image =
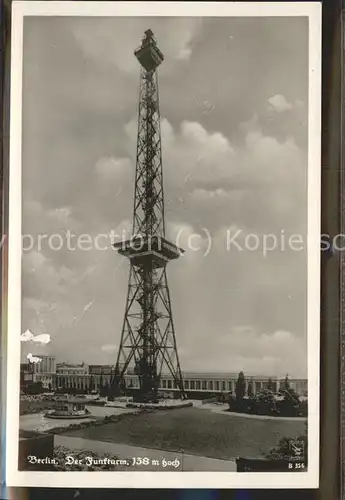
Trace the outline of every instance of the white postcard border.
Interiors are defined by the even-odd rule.
[[[289,488],[317,488],[319,484],[319,385],[320,353],[320,272],[316,273],[320,268],[321,199],[321,2],[282,3],[154,2],[66,2],[26,1],[12,3],[12,56],[11,81],[10,154],[8,264],[8,333],[6,451],[6,486],[45,487],[149,488]],[[21,302],[21,229],[22,199],[21,174],[22,150],[22,79],[23,57],[23,16],[161,16],[216,17],[227,16],[250,17],[309,16],[309,145],[308,168],[308,411],[308,471],[296,473],[178,472],[139,472],[135,471],[117,472],[52,472],[18,471],[19,392],[20,380],[19,370],[12,368],[20,365]]]

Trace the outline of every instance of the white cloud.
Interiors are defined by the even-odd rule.
[[[58,222],[59,223],[63,222],[62,223],[68,227],[70,227],[71,223],[71,208],[69,207],[60,207],[62,208],[58,208],[51,210],[49,210],[47,215]]]
[[[277,94],[268,99],[268,102],[271,109],[279,113],[292,109],[293,105],[287,101],[285,97],[283,95]]]
[[[106,64],[128,73],[138,72],[139,65],[134,55],[134,51],[140,44],[147,26],[147,21],[143,18],[133,18],[128,22],[119,25],[110,18],[106,20],[93,18],[92,25],[88,19],[79,19],[71,22],[71,30],[86,59],[90,58],[96,60],[98,64]],[[165,61],[162,66],[164,71],[172,67],[174,60],[179,61],[187,60],[191,56],[193,41],[201,30],[202,20],[197,18],[167,18],[161,19],[150,18],[150,27],[154,32],[159,46],[165,57]]]
[[[288,373],[292,376],[301,378],[306,377],[307,369],[305,351],[305,342],[303,337],[296,336],[289,332],[276,331],[270,334],[265,333],[260,335],[252,327],[246,326],[240,326],[229,330],[228,334],[219,335],[212,338],[213,350],[217,352],[228,353],[227,357],[223,356],[214,358],[205,354],[202,360],[188,360],[197,370],[197,365],[201,364],[205,367],[205,371],[213,371],[218,372],[222,371],[236,373],[242,370],[247,374],[258,375],[268,375],[284,377]]]
[[[305,201],[307,158],[291,137],[278,141],[275,137],[263,134],[258,118],[255,114],[252,119],[240,126],[243,136],[242,142],[231,142],[224,134],[208,131],[198,122],[183,122],[179,128],[174,129],[168,121],[164,120],[162,130],[164,147],[164,169],[166,182],[169,186],[168,196],[173,197],[177,192],[188,210],[198,210],[198,217],[208,219],[214,228],[219,220],[219,225],[236,223],[242,226],[261,228],[266,231],[294,228],[297,233],[304,227],[304,222],[300,215],[306,208]],[[205,212],[209,208],[209,215]]]
[[[187,244],[189,237],[195,233],[194,228],[190,225],[183,222],[176,222],[168,221],[167,226],[167,236],[170,240],[175,242],[175,244],[182,246]]]
[[[132,221],[128,219],[122,221],[118,224],[114,230],[112,230],[110,236],[115,239],[111,241],[113,242],[111,243],[118,241],[123,241],[131,237],[132,231]]]
[[[121,180],[134,170],[131,161],[127,158],[115,158],[111,157],[109,158],[102,158],[97,162],[95,166],[95,170],[102,180],[106,182],[118,180]]]
[[[117,351],[118,347],[117,345],[107,344],[109,345],[103,345],[101,348],[102,351],[106,353],[115,353]]]
[[[165,146],[164,151],[165,171],[170,183],[175,187],[181,188],[185,184],[197,186],[214,184],[215,180],[221,186],[223,179],[229,179],[234,174],[235,164],[235,152],[229,140],[222,134],[218,132],[210,133],[199,123],[186,121],[182,122],[179,130],[174,131],[171,125],[165,120],[162,129],[162,140]]]
[[[233,196],[235,191],[227,191],[222,188],[220,188],[209,190],[201,188],[197,188],[192,190],[190,198],[196,203],[202,203],[200,204],[209,203],[207,204],[214,203],[221,203],[229,198],[229,196]],[[241,195],[241,192],[238,193]]]
[[[189,47],[185,47],[187,48],[182,48],[179,52],[176,57],[176,59],[181,60],[188,60],[192,53],[192,49]]]
[[[40,257],[36,256],[37,259],[44,259],[46,254],[49,249],[49,238],[52,237],[53,244],[58,245],[58,239],[65,236],[67,230],[74,234],[80,230],[80,224],[74,218],[71,206],[62,206],[48,210],[40,203],[31,199],[29,196],[24,196],[23,205],[23,227],[25,231],[23,238],[23,249],[27,252],[31,249],[43,254]],[[34,259],[35,257],[30,257],[30,259]]]
[[[33,250],[23,255],[23,273],[35,276],[37,280],[42,279],[45,283],[46,291],[50,289],[53,293],[64,291],[64,283],[73,277],[73,272],[65,266],[62,266],[57,269],[54,264],[53,260],[46,257],[42,251]]]
[[[42,360],[42,358],[37,357],[33,355],[30,352],[27,356],[27,358],[29,361],[30,362],[36,364],[41,362]]]
[[[299,99],[296,99],[294,105],[295,103],[295,107],[301,110],[305,107],[305,105],[303,101]]]
[[[42,267],[46,265],[47,261],[47,260],[43,253],[36,250],[34,250],[24,256],[23,261],[23,270],[30,273],[31,272],[35,272]]]
[[[20,338],[22,342],[27,342],[32,340],[34,336],[29,330],[26,330],[21,336]]]
[[[198,230],[188,224],[181,222],[169,222],[167,225],[167,238],[184,251],[181,256],[183,259],[178,262],[177,269],[178,273],[193,273],[198,266],[200,266],[202,260],[207,250],[208,244],[207,234],[201,229]]]
[[[50,335],[48,334],[42,334],[38,335],[33,337],[35,338],[32,339],[34,343],[46,344],[50,343],[51,339]]]
[[[39,344],[48,344],[50,341],[50,335],[46,334],[34,335],[30,330],[26,330],[21,336],[20,338],[21,342],[33,342]]]

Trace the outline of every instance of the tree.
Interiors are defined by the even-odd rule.
[[[290,401],[294,404],[299,404],[300,402],[300,398],[296,391],[292,388],[290,387],[289,389],[285,390],[282,391],[283,395],[284,395],[284,399]]]
[[[288,460],[292,457],[296,457],[294,450],[294,446],[297,446],[301,451],[300,459],[307,467],[308,451],[308,445],[307,428],[306,424],[303,434],[294,439],[290,437],[285,437],[280,440],[276,448],[273,448],[266,457],[271,460]]]
[[[241,371],[240,373],[239,371],[238,379],[237,379],[235,391],[236,395],[236,399],[238,402],[243,400],[242,399],[244,398],[246,389],[245,383],[245,379],[243,371]]]
[[[285,378],[283,387],[287,392],[290,388],[290,385],[288,373]]]
[[[272,392],[264,389],[258,392],[255,397],[255,403],[256,401],[255,409],[258,415],[259,414],[264,415],[268,415],[272,414],[272,412],[276,411],[276,405],[274,396]]]
[[[248,388],[247,393],[248,397],[252,398],[254,396],[253,387],[253,379],[250,379],[248,386]]]
[[[100,386],[100,389],[99,393],[101,397],[109,397],[109,389],[107,384]]]
[[[279,394],[284,397],[279,403],[279,410],[282,416],[296,416],[298,415],[301,404],[299,396],[295,390],[291,388],[289,383],[284,385],[289,387],[287,388],[280,389]]]
[[[29,395],[35,395],[43,393],[44,391],[43,385],[41,381],[37,381],[39,382],[34,382],[28,385],[25,389],[25,393]]]

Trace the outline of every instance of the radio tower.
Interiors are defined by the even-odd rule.
[[[164,58],[157,45],[152,30],[147,30],[140,46],[134,53],[141,66],[135,186],[132,237],[127,241],[114,244],[119,253],[130,260],[130,271],[126,305],[120,345],[113,380],[113,394],[126,391],[125,375],[130,368],[139,378],[139,390],[135,392],[139,401],[156,402],[161,374],[166,373],[172,376],[175,389],[179,391],[181,398],[185,399],[185,393],[177,349],[170,297],[166,273],[166,266],[168,262],[179,257],[184,251],[165,239],[164,203],[159,103],[158,90],[157,67],[161,64]]]

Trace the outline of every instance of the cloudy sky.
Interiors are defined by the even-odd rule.
[[[89,242],[77,246],[77,236],[88,234],[92,238],[112,231],[120,235],[131,228],[139,78],[139,66],[133,54],[146,28],[152,28],[166,59],[159,70],[167,234],[187,250],[183,258],[168,265],[168,275],[182,370],[244,372],[258,374],[306,376],[306,252],[283,246],[281,238],[306,232],[308,49],[308,24],[305,18],[57,18],[25,18],[24,27],[23,122],[23,233],[32,236],[24,238],[23,277],[23,332],[28,328],[36,335],[51,334],[51,344],[39,348],[23,344],[23,358],[29,352],[54,354],[61,361],[114,364],[122,325],[129,268],[128,262],[109,248],[110,239],[102,238],[99,249]],[[281,240],[277,249],[263,256],[262,238],[271,233]],[[238,231],[237,247],[227,240]],[[260,243],[257,250],[248,249],[255,243],[253,233]]]

